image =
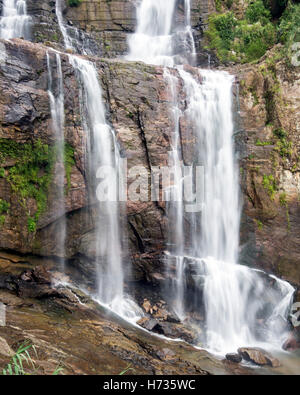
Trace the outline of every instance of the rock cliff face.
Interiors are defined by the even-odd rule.
[[[128,35],[134,32],[136,24],[136,0],[83,0],[77,7],[70,7],[66,0],[61,0],[61,4],[63,15],[72,35],[76,36],[79,41],[89,48],[88,52],[100,56],[112,58],[126,54],[128,48],[127,43],[127,39]],[[43,0],[27,0],[27,6],[28,14],[32,16],[32,40],[41,43],[48,41],[61,48],[63,40],[59,27],[55,11],[56,2]],[[215,5],[213,0],[191,0],[191,22],[197,48],[198,56],[198,63],[207,64],[208,52],[202,49],[200,40],[207,25],[207,19],[209,14],[215,10]],[[174,21],[174,30],[179,25],[183,23],[184,15],[184,0],[177,0],[176,14]],[[2,1],[0,1],[0,11],[2,6]]]
[[[286,278],[297,286],[300,282],[298,266],[299,254],[297,250],[299,230],[299,169],[298,112],[299,73],[295,70],[288,71],[284,62],[271,62],[266,58],[257,65],[228,69],[240,79],[240,107],[241,111],[236,139],[241,161],[241,181],[244,199],[244,207],[241,234],[242,262],[260,267]],[[128,157],[128,166],[141,165],[148,167],[166,164],[172,127],[170,120],[167,88],[160,68],[122,61],[98,59],[97,64],[107,107],[107,116],[117,133],[124,157]],[[3,94],[0,101],[1,121],[0,138],[20,144],[40,142],[51,147],[54,143],[47,86],[46,52],[53,58],[54,54],[49,47],[31,44],[20,40],[1,43],[2,53],[0,83]],[[86,180],[86,170],[84,160],[84,132],[80,120],[79,87],[67,55],[62,55],[66,104],[66,140],[74,152],[71,171],[65,181],[67,222],[66,258],[81,263],[88,273],[89,267],[88,262],[94,258],[95,252],[91,246],[94,239],[93,206],[87,199]],[[56,234],[61,218],[56,206],[56,177],[49,177],[47,205],[39,217],[36,232],[30,231],[27,221],[27,215],[33,216],[39,208],[35,198],[28,199],[26,208],[20,199],[20,194],[8,179],[9,170],[17,164],[16,159],[7,154],[1,161],[0,198],[5,202],[1,212],[0,247],[26,254],[32,253],[49,256],[56,255]],[[80,7],[64,7],[64,15],[69,24],[82,29],[95,44],[91,51],[111,57],[126,53],[126,34],[132,32],[136,23],[134,1],[93,1],[82,1]],[[154,280],[160,277],[162,269],[162,253],[166,242],[164,205],[152,203],[128,203],[128,234],[130,254],[135,264],[134,279]],[[28,11],[33,17],[33,40],[59,47],[62,39],[57,23],[54,2],[28,0]],[[214,9],[214,3],[206,0],[192,0],[192,23],[198,46],[200,37],[208,16]],[[187,134],[188,130],[181,124],[183,151],[187,162],[190,154],[192,137]],[[178,1],[176,20],[179,24],[183,16],[183,2]],[[181,100],[184,106],[184,93]]]
[[[107,106],[107,115],[117,134],[123,155],[128,159],[128,166],[141,165],[147,168],[167,163],[170,130],[168,99],[161,69],[137,63],[127,63],[120,61],[98,60],[97,64]],[[5,60],[0,64],[1,72],[1,88],[4,93],[1,100],[1,121],[0,138],[9,146],[15,144],[34,144],[38,141],[43,145],[53,146],[54,140],[47,89],[48,79],[46,56],[48,50],[51,59],[54,55],[51,49],[20,40],[1,43]],[[72,67],[69,63],[67,55],[62,55],[62,66],[64,78],[65,100],[65,127],[66,141],[74,150],[74,164],[70,172],[70,186],[65,179],[66,194],[67,227],[66,256],[73,259],[77,256],[84,256],[92,259],[96,253],[90,246],[94,238],[93,205],[88,203],[85,177],[84,144],[85,138],[80,119],[79,87]],[[16,165],[17,160],[7,147],[7,154],[3,155],[1,163],[2,170],[0,198],[11,206],[3,215],[3,222],[1,228],[1,248],[18,251],[25,254],[56,255],[56,234],[59,224],[61,214],[56,206],[56,177],[52,175],[47,195],[47,208],[39,218],[36,232],[31,232],[25,219],[37,211],[37,203],[33,198],[24,206],[21,200],[21,191],[14,190],[15,183],[9,177],[11,168]],[[163,227],[164,208],[151,203],[128,203],[128,228],[131,253],[135,256],[153,253],[158,254],[164,247],[165,237]]]
[[[58,257],[57,235],[64,214],[59,209],[57,200],[58,178],[53,169],[55,138],[52,125],[48,87],[47,52],[54,66],[56,53],[53,48],[62,50],[62,37],[55,12],[55,1],[27,0],[28,11],[32,18],[32,43],[19,39],[0,41],[0,205],[0,290],[13,308],[11,319],[15,326],[20,326],[31,335],[19,315],[20,297],[18,290],[19,278],[11,280],[17,269],[19,277],[22,271]],[[287,66],[285,60],[278,58],[278,46],[256,64],[226,68],[238,77],[235,92],[236,125],[236,146],[240,161],[240,176],[243,205],[241,228],[241,263],[263,269],[287,280],[297,287],[299,301],[300,273],[299,269],[300,221],[299,115],[300,79],[299,70]],[[127,62],[121,58],[127,51],[127,36],[135,29],[135,0],[83,0],[79,7],[67,7],[63,0],[64,17],[70,27],[79,29],[80,40],[88,42],[91,59],[96,65],[105,100],[107,120],[115,130],[122,155],[128,162],[128,168],[141,165],[147,169],[167,164],[173,129],[168,88],[161,68],[134,62]],[[65,204],[67,227],[65,256],[68,269],[77,278],[91,286],[94,277],[95,241],[96,236],[94,219],[96,207],[88,196],[85,150],[86,138],[80,115],[80,87],[67,53],[61,53],[65,98],[65,131],[67,166],[65,181]],[[137,300],[143,304],[142,297],[160,299],[156,292],[164,279],[164,252],[167,243],[165,205],[157,202],[127,202],[127,230],[128,256],[132,266],[126,277],[127,290],[134,281]],[[172,367],[173,349],[166,351],[167,355],[157,354],[163,343],[155,342],[147,347],[148,337],[137,337],[131,332],[123,332],[116,323],[107,335],[106,318],[95,318],[95,312],[84,312],[68,305],[62,307],[67,311],[74,309],[79,318],[75,323],[81,332],[81,318],[88,316],[87,332],[89,347],[98,347],[99,342],[107,341],[107,347],[99,348],[100,353],[115,350],[108,358],[116,363],[134,358],[134,364],[140,373],[178,373]],[[192,0],[192,23],[198,54],[198,64],[207,66],[207,52],[202,50],[201,39],[209,14],[215,10],[214,0]],[[216,370],[221,373],[228,368],[220,364],[205,369],[202,360],[198,363],[188,347],[180,351],[174,345],[174,353],[182,353],[184,372],[206,374]],[[181,122],[180,128],[182,150],[187,165],[193,155],[194,135],[188,126]],[[51,298],[35,312],[23,312],[34,316],[35,328],[49,329],[48,315],[52,302]],[[90,366],[77,366],[76,355],[71,355],[67,372],[91,372]],[[178,0],[175,23],[182,23],[184,1]],[[178,100],[185,109],[185,94],[179,85],[180,96]],[[9,336],[16,340],[21,334],[13,329]],[[60,346],[65,336],[60,331],[56,347]],[[53,79],[57,80],[58,70],[53,66]],[[8,252],[20,257],[7,259]],[[18,298],[13,297],[7,290],[17,292]],[[114,341],[124,343],[121,347],[115,347]],[[160,360],[172,361],[163,367]],[[100,364],[94,353],[91,358]],[[144,354],[156,355],[153,360]],[[94,336],[94,325],[99,333]],[[143,294],[138,293],[143,286]]]
[[[257,266],[286,279],[296,286],[300,284],[299,226],[300,212],[299,201],[300,191],[299,144],[299,112],[300,76],[298,68],[286,66],[286,60],[278,56],[279,46],[270,51],[257,65],[244,67],[236,73],[240,79],[240,130],[236,138],[239,143],[241,159],[241,176],[244,208],[241,233],[241,243],[243,247],[242,260],[247,264]]]

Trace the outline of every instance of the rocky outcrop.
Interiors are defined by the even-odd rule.
[[[300,76],[299,71],[288,63],[280,54],[280,46],[277,46],[264,57],[257,65],[240,67],[239,70],[230,70],[239,76],[240,82],[240,124],[236,135],[236,139],[241,161],[241,182],[244,194],[241,234],[241,242],[242,248],[241,261],[247,265],[259,267],[289,281],[296,286],[300,286],[299,267],[300,257],[299,253],[300,215],[299,196],[300,192],[299,143],[299,112]]]
[[[83,53],[111,58],[119,57],[125,55],[128,51],[128,35],[134,33],[136,26],[136,2],[133,0],[113,0],[109,1],[101,0],[83,0],[78,6],[70,7],[66,0],[61,0],[64,22],[68,30],[68,34],[78,42],[79,46],[78,50]],[[32,41],[39,43],[49,43],[56,48],[63,49],[63,38],[59,27],[55,9],[56,5],[56,1],[38,0],[27,0],[27,8],[28,14],[32,17],[31,32]],[[208,52],[201,47],[201,40],[203,33],[207,26],[208,15],[215,10],[215,4],[213,0],[191,0],[191,22],[196,45],[196,49],[198,54],[197,59],[198,64],[207,65],[208,59]],[[184,0],[177,0],[176,13],[174,20],[174,31],[180,26],[184,25]],[[215,56],[211,53],[211,62],[215,62]],[[0,14],[2,7],[2,1],[0,0]]]
[[[248,348],[244,347],[238,349],[238,353],[247,361],[250,361],[256,364],[261,366],[268,365],[276,368],[280,367],[280,362],[270,354],[264,350],[259,348]]]
[[[53,146],[55,142],[51,121],[49,98],[47,91],[48,77],[46,54],[50,54],[51,64],[55,65],[55,53],[49,48],[20,40],[13,40],[9,42],[1,42],[3,58],[1,64],[0,84],[3,94],[0,103],[1,124],[0,137],[4,151],[1,157],[0,198],[8,207],[1,213],[2,219],[0,231],[0,248],[26,254],[49,256],[59,255],[57,251],[57,236],[63,212],[58,208],[57,193],[57,179],[52,169],[49,175],[49,185],[45,193],[46,205],[40,214],[35,229],[31,229],[28,219],[34,217],[38,210],[39,199],[31,189],[32,184],[39,190],[38,180],[31,179],[23,167],[21,146],[30,147],[29,160],[42,176],[48,169],[52,158],[48,155],[44,162],[35,164],[34,159],[40,152]],[[107,108],[107,118],[115,129],[123,156],[127,158],[129,169],[134,166],[143,166],[149,170],[154,166],[162,166],[167,164],[172,127],[170,123],[168,91],[161,68],[137,63],[127,63],[123,61],[94,59],[97,66]],[[79,265],[82,271],[92,277],[90,270],[93,266],[90,262],[95,258],[95,228],[94,219],[95,207],[87,196],[85,150],[85,133],[81,123],[78,82],[67,55],[61,54],[64,79],[65,101],[65,140],[72,149],[74,162],[70,169],[69,179],[65,178],[65,206],[67,217],[66,258]],[[151,280],[150,272],[155,272],[156,265],[162,271],[160,256],[165,247],[165,216],[163,203],[149,202],[127,202],[129,248],[136,270],[133,275],[140,280]],[[26,192],[26,203],[21,199]]]
[[[32,349],[28,350],[35,364],[33,368],[24,361],[24,367],[27,373],[42,374],[52,374],[59,366],[62,370],[59,374],[119,374],[130,367],[129,374],[195,374],[200,375],[223,374],[253,374],[253,370],[241,367],[237,369],[215,358],[205,351],[196,349],[186,343],[167,341],[130,325],[113,314],[106,311],[77,289],[55,288],[49,281],[49,273],[44,269],[50,265],[45,261],[41,268],[32,269],[36,262],[30,259],[26,262],[18,262],[17,256],[1,255],[1,266],[0,281],[0,298],[6,309],[6,327],[0,326],[0,363],[1,369],[5,368],[19,346],[26,341],[30,345],[34,345],[36,353]],[[52,272],[50,277],[55,278],[58,273]],[[38,289],[40,294],[36,295]]]

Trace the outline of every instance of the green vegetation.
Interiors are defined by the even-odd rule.
[[[21,344],[18,348],[16,352],[12,357],[10,361],[2,371],[2,375],[29,375],[34,374],[38,370],[35,366],[35,363],[30,354],[30,350],[34,351],[35,355],[37,355],[36,349],[34,345],[27,340]],[[58,375],[63,369],[62,367],[58,366],[53,373],[53,375]]]
[[[262,0],[255,0],[250,2],[247,8],[243,19],[238,19],[231,10],[221,14],[222,6],[217,7],[217,13],[213,14],[209,17],[209,25],[205,34],[208,40],[208,48],[216,50],[217,55],[221,62],[226,62],[230,61],[244,63],[255,61],[259,59],[275,44],[280,42],[286,46],[287,51],[295,41],[300,41],[300,37],[295,37],[299,34],[300,18],[300,4],[293,4],[289,1],[284,12],[279,21],[273,20],[269,9]]]
[[[255,221],[259,230],[262,230],[263,228],[263,224],[260,220],[256,219]]]
[[[0,163],[7,157],[15,159],[15,164],[9,169],[8,173],[5,177],[10,185],[12,190],[16,195],[20,203],[27,213],[28,219],[28,230],[33,233],[36,229],[36,225],[40,215],[46,209],[47,201],[47,191],[52,178],[52,170],[55,159],[55,149],[44,144],[39,140],[33,144],[29,143],[25,144],[21,144],[11,140],[4,139],[0,139]],[[33,217],[29,210],[28,205],[28,199],[35,199],[36,203],[36,211]]]
[[[37,227],[37,223],[41,214],[47,209],[47,196],[49,186],[52,180],[54,163],[57,157],[57,150],[55,146],[49,146],[43,143],[39,140],[34,143],[21,144],[11,140],[5,139],[0,139],[0,165],[7,158],[15,159],[15,164],[9,168],[7,176],[4,170],[1,174],[6,178],[18,200],[27,213],[27,223],[29,232],[35,232]],[[64,150],[64,162],[67,181],[67,192],[70,187],[70,180],[72,167],[75,163],[73,147],[66,143]],[[34,199],[36,203],[36,209],[34,214],[29,211],[29,199]]]
[[[257,146],[264,146],[273,145],[273,142],[269,141],[262,141],[259,139],[258,138],[255,144]]]
[[[6,214],[8,214],[10,206],[10,203],[2,199],[0,199],[0,227],[2,227],[3,226],[5,222]]]
[[[10,205],[8,202],[2,199],[0,199],[0,214],[7,213],[8,213]]]
[[[282,158],[290,158],[292,155],[292,150],[293,146],[292,142],[287,140],[287,134],[285,130],[281,128],[273,130],[273,134],[280,140],[278,141],[277,141],[275,149],[279,154]]]
[[[277,189],[277,188],[274,176],[272,175],[266,176],[268,175],[263,175],[263,183],[262,181],[263,186],[267,191],[272,201],[273,200],[274,200]]]
[[[290,1],[289,1],[285,10],[281,18],[280,17],[280,22],[278,27],[279,41],[286,46],[286,48],[290,53],[290,48],[294,42],[300,42],[300,4],[294,4]]]
[[[283,192],[279,195],[279,202],[281,206],[286,207],[287,205],[286,194],[287,193]]]
[[[68,5],[71,7],[76,7],[80,5],[82,1],[83,0],[68,0]]]
[[[28,343],[28,341],[25,341],[25,342],[21,344],[16,352],[12,357],[11,360],[3,370],[2,373],[4,375],[26,375],[26,374],[23,363],[24,363],[25,361],[26,365],[31,365],[32,368],[34,368],[34,363],[29,353],[29,349],[31,348],[36,354],[36,351],[34,345]]]

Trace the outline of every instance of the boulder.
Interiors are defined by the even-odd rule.
[[[230,353],[226,354],[226,359],[232,362],[236,363],[240,363],[242,360],[242,356],[240,354],[236,353]]]
[[[271,354],[260,348],[243,347],[238,349],[238,353],[241,357],[247,361],[253,362],[255,364],[260,366],[264,366],[267,365],[273,367],[277,367],[281,366],[279,360],[273,357]]]

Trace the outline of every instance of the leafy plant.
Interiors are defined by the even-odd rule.
[[[119,375],[123,375],[127,373],[127,372],[131,370],[134,371],[134,370],[135,369],[131,368],[131,364],[130,364],[120,373],[119,374]]]
[[[255,145],[258,146],[266,146],[274,144],[272,143],[274,142],[268,141],[262,141],[259,139],[257,139]]]
[[[80,5],[82,1],[83,0],[68,0],[68,5],[71,7],[76,7]]]
[[[3,370],[2,373],[4,375],[25,375],[27,374],[24,368],[23,362],[24,364],[24,361],[27,365],[31,365],[34,369],[34,362],[31,357],[29,353],[29,349],[32,349],[36,354],[35,346],[31,344],[30,345],[28,341],[25,341],[25,342],[21,344],[16,352],[12,357],[11,360]]]
[[[38,369],[35,364],[35,363],[30,354],[30,352],[32,349],[37,357],[37,352],[35,346],[27,340],[21,344],[18,348],[16,352],[12,357],[10,361],[2,371],[2,375],[30,375],[38,371]],[[59,364],[51,375],[59,375],[63,370],[63,366],[62,368]],[[27,369],[24,369],[26,365]]]
[[[274,176],[272,175],[264,175],[263,178],[263,183],[262,181],[263,186],[267,191],[272,201],[273,200],[274,200],[277,189],[277,188]]]
[[[30,143],[22,144],[6,139],[0,139],[0,162],[2,162],[7,158],[15,159],[15,164],[9,169],[8,174],[4,176],[10,185],[12,190],[16,195],[20,203],[27,213],[28,219],[28,229],[31,233],[35,231],[37,222],[42,212],[46,209],[47,203],[47,194],[49,185],[52,179],[52,171],[56,156],[55,148],[44,144],[39,140],[32,144]],[[37,207],[36,211],[32,217],[27,207],[27,203],[29,198],[35,199]]]
[[[266,8],[262,0],[257,0],[251,3],[250,3],[246,10],[245,15],[246,20],[251,23],[262,22],[260,23],[264,24],[268,23],[271,19],[271,12],[267,9]]]

